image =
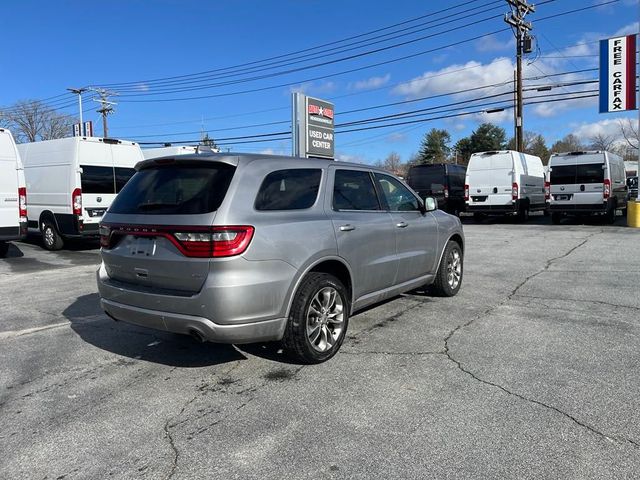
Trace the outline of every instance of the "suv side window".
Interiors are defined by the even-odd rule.
[[[417,211],[420,207],[417,198],[400,182],[394,178],[387,175],[376,173],[375,176],[376,180],[390,211]]]
[[[381,209],[375,188],[370,173],[365,171],[347,170],[336,170],[335,175],[333,198],[333,208],[336,210],[364,210],[369,211]]]
[[[259,211],[286,210],[297,210],[310,208],[315,202],[318,194],[322,171],[318,169],[288,169],[271,172],[265,178],[258,192],[255,202],[255,209]]]

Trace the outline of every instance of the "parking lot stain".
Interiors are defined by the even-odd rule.
[[[280,368],[266,373],[264,376],[265,379],[271,381],[281,381],[288,380],[294,377],[297,372],[295,370],[291,370],[284,368]]]

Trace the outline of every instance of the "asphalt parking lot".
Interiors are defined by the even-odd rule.
[[[623,227],[621,217],[615,226],[569,222],[557,227],[540,217],[526,224],[492,221],[479,224],[464,222],[467,237],[464,284],[457,298],[436,298],[414,291],[352,317],[342,352],[325,364],[307,367],[288,363],[273,345],[231,346],[195,343],[191,338],[151,331],[113,322],[99,310],[94,275],[100,256],[95,244],[55,253],[45,252],[34,242],[13,244],[9,258],[0,261],[0,479],[253,478],[483,478],[639,478],[640,469],[640,231]]]

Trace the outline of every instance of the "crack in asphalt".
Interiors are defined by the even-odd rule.
[[[477,315],[467,322],[456,327],[444,338],[444,353],[448,359],[456,365],[459,370],[481,383],[496,388],[509,395],[558,413],[579,426],[602,438],[606,439],[612,442],[616,441],[622,443],[626,443],[640,449],[640,443],[634,440],[625,437],[609,435],[598,429],[581,421],[574,416],[554,406],[512,391],[501,385],[481,378],[465,367],[462,363],[454,357],[450,350],[449,342],[454,335],[461,330],[469,326],[478,320],[485,317],[506,304],[516,296],[521,296],[517,293],[525,284],[534,278],[549,270],[553,263],[559,260],[566,258],[578,249],[588,243],[591,238],[605,232],[595,232],[589,235],[583,240],[563,254],[548,260],[543,268],[527,277],[510,292],[508,296],[496,305],[484,310],[481,314]]]
[[[412,352],[402,352],[380,351],[343,351],[342,354],[355,356],[360,355],[376,355],[399,356],[417,356],[440,355],[446,355],[446,351],[434,351]]]
[[[608,302],[596,300],[578,299],[569,298],[545,297],[532,296],[530,295],[516,294],[517,297],[530,299],[543,300],[548,300],[564,302],[580,302],[593,304],[625,309],[636,310],[640,311],[640,307],[628,305],[624,305]]]

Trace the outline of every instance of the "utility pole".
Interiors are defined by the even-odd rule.
[[[532,24],[524,20],[527,14],[535,12],[535,6],[527,3],[527,0],[506,0],[511,8],[511,12],[505,15],[504,21],[513,28],[516,39],[516,52],[515,93],[516,97],[515,102],[515,131],[516,147],[517,151],[522,152],[524,148],[523,141],[523,96],[522,73],[522,56],[526,53],[531,53],[532,49],[532,38],[529,33],[533,27]]]
[[[109,96],[114,96],[118,93],[108,91],[102,88],[90,88],[90,90],[95,91],[101,97],[98,99],[92,99],[101,104],[101,108],[96,111],[102,115],[103,125],[103,137],[108,139],[107,115],[114,112],[113,106],[117,105],[117,103],[108,101]]]
[[[67,90],[74,94],[78,94],[79,108],[79,114],[80,130],[81,136],[85,135],[84,128],[83,118],[82,103],[82,93],[88,90],[88,88],[67,88]]]

